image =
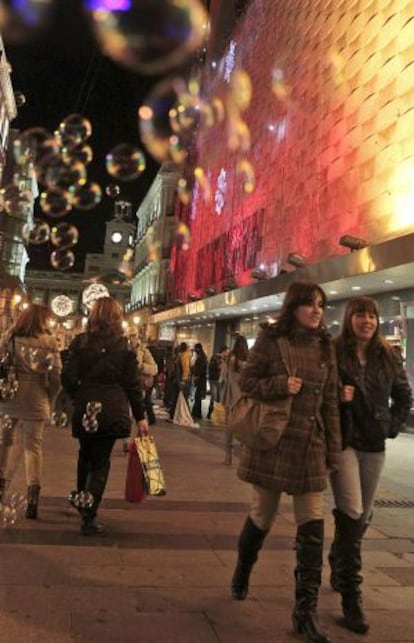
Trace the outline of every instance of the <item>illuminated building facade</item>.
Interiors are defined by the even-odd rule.
[[[202,169],[203,182],[195,180],[191,205],[181,208],[181,217],[190,227],[191,243],[188,248],[177,248],[174,258],[175,298],[187,301],[186,293],[193,293],[201,300],[154,316],[155,323],[163,324],[210,323],[213,319],[265,315],[262,305],[277,311],[277,303],[268,299],[272,292],[282,294],[290,280],[301,275],[315,278],[326,287],[332,301],[342,301],[359,292],[377,294],[387,292],[398,308],[398,323],[406,335],[407,364],[413,373],[414,343],[411,330],[414,295],[414,220],[412,216],[414,159],[414,47],[414,2],[406,0],[389,1],[317,0],[298,2],[253,0],[243,3],[243,10],[224,46],[215,46],[221,28],[212,24],[213,40],[207,53],[203,98],[212,105],[219,98],[228,115],[212,128],[201,128],[196,144],[195,164]],[[338,244],[343,234],[367,241],[368,248],[352,252]],[[290,253],[300,254],[306,266],[295,273],[288,261]],[[224,2],[211,2],[211,17],[220,15]],[[258,268],[270,279],[261,281],[252,278],[252,271]],[[221,293],[206,300],[206,288]],[[225,285],[232,281],[231,296]],[[229,115],[229,105],[239,108]]]

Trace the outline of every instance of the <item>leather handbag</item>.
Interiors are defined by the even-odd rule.
[[[235,436],[241,443],[251,448],[262,450],[267,450],[276,447],[289,420],[291,406],[293,398],[292,396],[288,396],[274,403],[270,402],[265,402],[246,396],[242,396],[232,407],[229,414],[229,425]]]
[[[134,441],[139,458],[141,463],[146,485],[146,491],[148,495],[159,496],[166,495],[166,491],[164,477],[159,458],[156,445],[153,436],[147,435],[142,435],[137,437]]]

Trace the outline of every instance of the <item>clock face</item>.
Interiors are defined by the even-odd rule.
[[[121,242],[123,237],[122,233],[118,231],[116,231],[112,233],[111,238],[112,242],[117,244]]]
[[[50,306],[55,315],[59,317],[64,317],[71,314],[73,309],[73,301],[68,296],[64,295],[58,295],[52,300]]]

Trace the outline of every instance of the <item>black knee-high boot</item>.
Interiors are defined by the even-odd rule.
[[[361,573],[362,562],[361,557],[361,549],[362,537],[364,529],[360,520],[353,519],[341,511],[336,509],[334,513],[335,517],[337,534],[335,548],[337,585],[342,598],[342,606],[346,627],[355,633],[364,634],[368,632],[369,626],[363,611],[361,586],[363,579]]]
[[[26,518],[31,519],[37,519],[38,515],[38,506],[40,490],[40,485],[29,485],[27,489],[27,501]]]
[[[81,509],[82,521],[81,531],[85,535],[95,535],[102,534],[104,530],[103,525],[96,520],[96,516],[106,485],[110,468],[110,463],[109,460],[102,463],[100,467],[90,472],[89,473],[86,481],[85,490],[91,494],[93,498],[93,503],[91,507]]]
[[[330,583],[331,587],[334,591],[338,592],[340,591],[338,583],[338,580],[336,568],[336,542],[338,537],[338,533],[336,517],[336,508],[332,512],[335,518],[335,529],[333,542],[332,542],[328,558],[331,572],[330,575]],[[367,522],[363,525],[362,532],[362,538],[371,523],[373,512],[371,512]]]
[[[269,530],[262,530],[256,526],[249,516],[246,520],[238,540],[238,561],[232,579],[231,588],[232,598],[235,600],[244,600],[247,596],[251,571],[258,557],[258,553]]]
[[[296,541],[296,551],[297,565],[295,571],[295,579],[296,583],[295,596],[296,600],[292,619],[295,632],[305,635],[309,641],[317,643],[330,643],[330,639],[319,630],[316,612],[319,590],[321,583],[323,556],[324,520],[313,520],[299,526],[297,530]]]

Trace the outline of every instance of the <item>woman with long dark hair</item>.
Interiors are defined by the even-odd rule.
[[[324,491],[327,487],[328,467],[333,466],[341,448],[338,403],[338,382],[334,346],[324,326],[323,315],[326,299],[322,289],[315,283],[295,282],[289,286],[277,322],[264,325],[254,345],[249,352],[246,365],[241,372],[240,386],[243,394],[265,402],[273,402],[279,409],[278,430],[283,429],[278,444],[266,450],[243,446],[238,473],[239,477],[252,485],[252,501],[250,511],[239,537],[237,565],[232,580],[231,588],[233,600],[243,600],[247,597],[250,575],[266,536],[276,517],[282,492],[292,495],[297,529],[296,533],[295,604],[292,618],[295,631],[305,635],[309,641],[328,643],[329,639],[319,628],[316,613],[319,589],[321,582],[324,533]]]
[[[221,388],[221,399],[226,412],[225,431],[225,454],[224,465],[232,465],[233,444],[234,436],[228,421],[229,413],[233,406],[241,396],[240,384],[241,372],[246,363],[249,350],[246,338],[245,336],[238,334],[235,338],[234,344],[225,361],[221,370],[220,378]]]
[[[123,316],[121,306],[111,297],[104,297],[96,301],[89,316],[86,332],[77,336],[70,345],[63,367],[62,382],[64,389],[73,397],[74,409],[72,420],[72,433],[79,441],[79,449],[77,473],[77,493],[87,492],[92,501],[92,506],[80,508],[82,520],[81,532],[85,535],[97,535],[103,533],[103,525],[97,521],[96,516],[107,481],[110,468],[110,457],[116,439],[128,437],[130,433],[130,409],[135,419],[140,433],[147,433],[148,425],[145,416],[137,362],[135,352],[124,335],[122,327]]]
[[[50,419],[54,401],[60,387],[61,360],[56,339],[52,336],[48,324],[51,314],[50,309],[43,305],[31,304],[19,314],[15,322],[2,339],[1,353],[11,346],[15,356],[16,372],[18,384],[17,392],[13,398],[5,399],[1,402],[1,413],[11,418],[10,427],[3,426],[0,448],[0,500],[15,474],[23,453],[26,473],[28,506],[26,512],[26,518],[36,519],[38,515],[38,504],[42,481],[43,457],[42,445],[45,426]]]
[[[395,438],[404,425],[410,410],[412,398],[400,351],[385,340],[380,331],[378,303],[370,297],[362,296],[351,299],[346,306],[341,333],[336,342],[338,366],[341,385],[340,399],[341,403],[342,452],[338,462],[338,468],[331,474],[331,483],[335,500],[335,537],[329,558],[332,570],[331,584],[341,595],[346,628],[357,633],[366,633],[369,627],[362,605],[361,544],[363,535],[370,521],[376,492],[385,459],[385,442],[387,438]]]

